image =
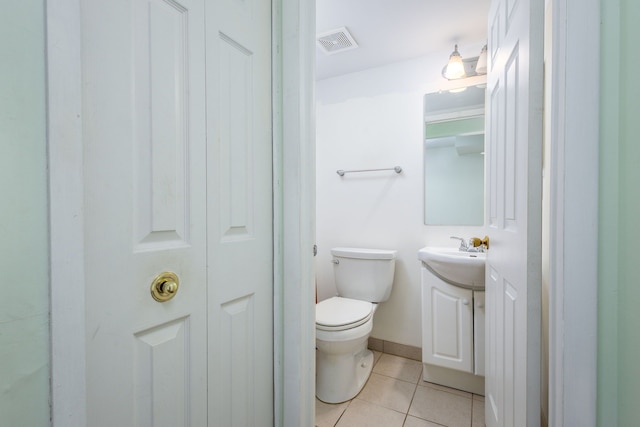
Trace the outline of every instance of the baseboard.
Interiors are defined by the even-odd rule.
[[[392,342],[370,337],[368,341],[368,349],[393,355],[419,361],[422,361],[422,348]]]

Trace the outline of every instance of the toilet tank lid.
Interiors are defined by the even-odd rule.
[[[365,259],[394,259],[397,252],[396,250],[374,249],[358,248],[342,247],[332,248],[331,251],[332,255],[338,257],[352,258]]]

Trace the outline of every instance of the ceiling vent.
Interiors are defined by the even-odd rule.
[[[345,26],[344,27],[333,30],[317,35],[316,41],[321,50],[326,54],[329,55],[357,48],[358,46],[356,42]]]

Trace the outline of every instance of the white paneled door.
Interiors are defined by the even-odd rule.
[[[269,0],[219,0],[206,2],[207,160],[208,167],[207,208],[208,240],[208,308],[210,317],[208,330],[209,380],[209,426],[260,426],[273,424],[273,278],[272,197],[271,34],[271,4]]]
[[[259,0],[120,0],[112,1],[82,0],[82,95],[85,197],[87,424],[91,426],[245,426],[271,424],[273,416],[273,342],[271,70],[271,3]],[[152,281],[163,272],[175,273],[179,282],[177,288],[167,278],[157,281],[158,300],[151,295]]]
[[[487,93],[488,187],[487,217],[490,246],[487,257],[486,282],[486,327],[487,346],[485,415],[487,426],[537,426],[540,422],[540,322],[541,264],[542,77],[543,51],[542,39],[544,2],[532,0],[492,0],[488,22],[490,67]]]

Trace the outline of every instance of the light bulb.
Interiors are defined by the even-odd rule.
[[[444,74],[445,78],[450,79],[456,79],[464,77],[465,75],[464,65],[460,54],[457,49],[457,45],[456,44],[454,50],[450,56],[449,61]]]

